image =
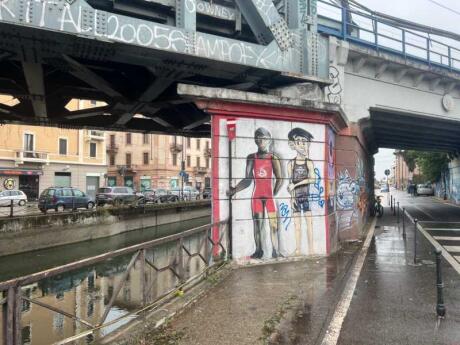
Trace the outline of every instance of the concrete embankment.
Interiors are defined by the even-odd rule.
[[[100,208],[94,211],[86,211],[74,213],[59,213],[18,217],[14,218],[0,219],[0,256],[15,254],[67,244],[107,237],[135,230],[210,216],[211,212],[211,206],[209,200],[184,203],[156,205],[149,205],[144,208]]]

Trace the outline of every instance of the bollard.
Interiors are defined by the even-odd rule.
[[[397,202],[397,224],[401,223],[400,222],[400,209],[399,202]]]
[[[394,199],[393,202],[393,216],[396,216],[396,199]]]
[[[390,210],[393,210],[393,197],[391,194],[390,199],[391,199],[390,202]]]
[[[10,200],[10,215],[8,216],[13,217],[13,202],[14,204],[13,200]]]
[[[390,198],[386,198],[388,199],[388,206],[390,206]],[[388,196],[392,197],[391,196],[388,191],[387,197]]]
[[[436,259],[437,282],[437,303],[436,310],[438,317],[443,318],[444,318],[446,313],[446,309],[444,303],[443,290],[444,286],[442,278],[441,256],[441,251],[438,247],[435,251]]]
[[[418,219],[414,219],[414,264],[418,263],[417,262],[417,227]]]
[[[406,213],[404,206],[403,209],[402,219],[403,227],[403,238],[406,238],[405,220],[405,211]]]

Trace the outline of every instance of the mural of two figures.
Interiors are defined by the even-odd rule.
[[[282,256],[318,254],[322,254],[325,240],[324,221],[324,206],[325,202],[323,177],[324,163],[324,146],[325,125],[282,122],[274,129],[263,125],[263,120],[240,120],[238,132],[243,138],[237,138],[234,163],[234,170],[244,172],[244,177],[227,193],[234,197],[234,227],[242,236],[238,236],[234,245],[237,256],[249,256],[256,259]],[[254,245],[248,246],[249,239],[248,228],[252,228]],[[250,217],[244,217],[247,212],[250,203]],[[243,121],[248,122],[248,126],[242,124]],[[311,152],[315,152],[315,157],[311,157]],[[251,153],[244,152],[252,149]],[[312,144],[316,147],[311,150]],[[255,130],[250,134],[251,129]],[[266,236],[267,231],[270,235]]]

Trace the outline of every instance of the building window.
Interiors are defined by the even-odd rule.
[[[201,143],[200,139],[197,139],[196,142],[196,146],[197,150],[200,150]]]
[[[177,154],[173,153],[175,154],[172,154],[172,162],[173,166],[177,166]]]
[[[90,157],[92,158],[96,158],[97,154],[97,147],[96,143],[91,142],[90,145]]]
[[[131,157],[132,159],[131,153],[126,153],[126,166],[129,167],[131,166]]]
[[[34,135],[29,133],[25,133],[24,136],[24,151],[33,152],[34,150]]]
[[[23,313],[29,311],[31,307],[31,305],[30,301],[26,300],[27,299],[22,299],[22,303],[21,310]],[[22,294],[26,297],[30,299],[31,297],[31,289],[29,288],[22,290]]]
[[[59,138],[59,154],[62,155],[67,155],[67,139],[63,138]]]
[[[209,169],[210,165],[210,158],[206,158],[206,168]]]
[[[127,145],[131,145],[132,141],[131,133],[126,133],[126,143]]]
[[[149,144],[149,134],[143,134],[143,144]]]
[[[191,156],[187,156],[187,167],[191,167]]]
[[[107,185],[110,186],[116,186],[116,177],[114,176],[109,176],[107,179]]]
[[[196,166],[199,167],[201,166],[200,161],[200,157],[196,157]]]
[[[149,154],[148,152],[144,152],[143,155],[143,163],[144,165],[148,165],[149,163]]]
[[[187,148],[191,148],[191,138],[187,138]]]
[[[209,150],[209,141],[206,141],[206,145],[205,143],[206,150]]]
[[[109,162],[110,166],[115,166],[115,155],[111,154],[113,155],[110,155]]]
[[[111,148],[115,147],[115,135],[110,135],[110,147],[113,147]]]
[[[22,328],[21,333],[22,344],[24,345],[28,345],[31,344],[31,329],[30,325]]]

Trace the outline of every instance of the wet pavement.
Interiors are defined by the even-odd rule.
[[[253,344],[301,345],[321,344],[325,333],[354,263],[360,246],[356,246],[334,257],[285,263],[270,264],[236,269],[222,282],[215,287],[202,299],[171,322],[169,331],[180,335],[174,344],[216,345]],[[460,344],[460,275],[443,259],[444,294],[447,313],[446,319],[438,319],[436,312],[436,271],[433,245],[421,233],[417,233],[417,263],[414,265],[414,226],[406,219],[406,238],[403,237],[402,221],[398,224],[387,206],[384,217],[378,220],[373,238],[360,275],[337,342],[342,345],[377,344],[387,345],[392,344],[443,344],[447,345]],[[394,192],[400,202],[413,216],[425,221],[439,222],[441,227],[444,221],[460,222],[460,213],[456,207],[432,198],[414,198],[404,193]]]
[[[338,296],[336,294],[340,289],[359,246],[352,246],[339,254],[331,257],[255,266],[236,269],[221,283],[195,305],[176,318],[171,325],[173,331],[182,335],[177,344],[217,345],[290,344],[316,344],[321,338],[328,319],[333,313]]]
[[[342,328],[338,343],[344,345],[357,344],[431,344],[443,344],[447,345],[460,344],[460,276],[444,259],[442,262],[443,274],[445,286],[444,290],[447,315],[445,319],[439,320],[436,314],[436,271],[433,247],[421,233],[417,233],[417,265],[414,265],[414,228],[412,224],[408,225],[406,240],[402,235],[402,222],[398,225],[394,216],[390,215],[390,209],[386,206],[384,217],[378,221],[374,237],[354,293],[353,298]],[[403,193],[394,193],[399,201],[404,205],[412,216],[420,219],[439,222],[460,220],[460,212],[451,205],[447,205],[432,198],[424,197],[413,198]]]

